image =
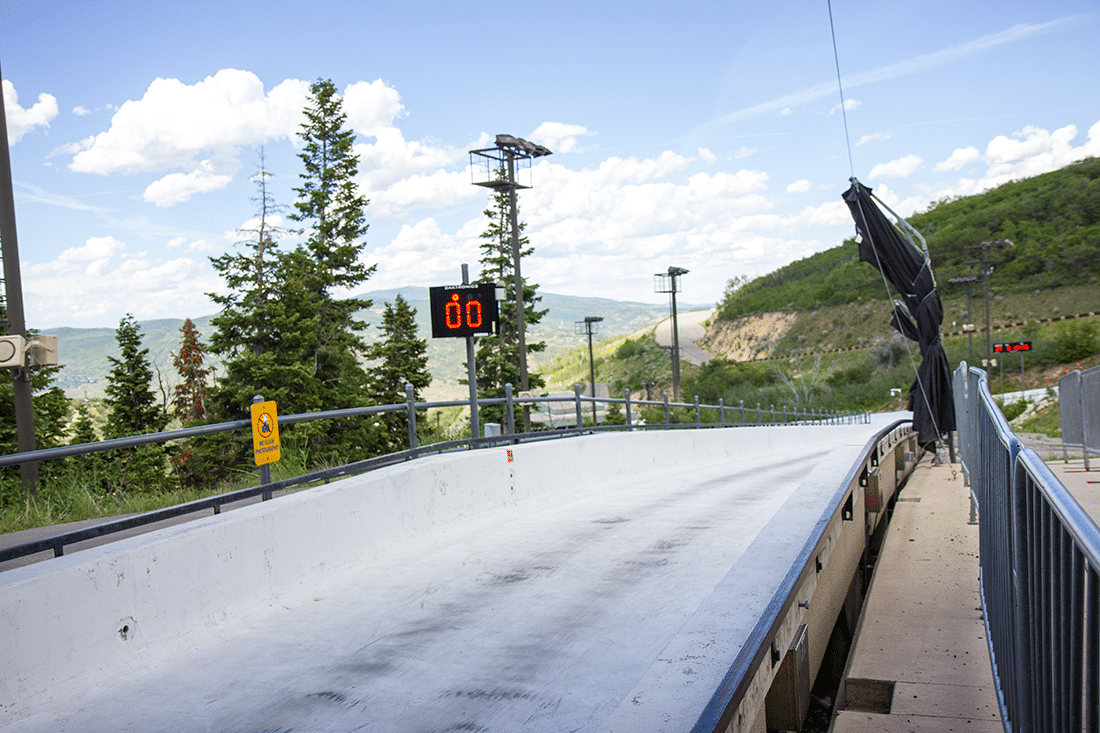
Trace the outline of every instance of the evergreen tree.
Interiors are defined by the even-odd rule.
[[[406,402],[405,383],[413,384],[414,400],[420,401],[423,390],[430,385],[432,377],[427,368],[427,341],[417,337],[416,312],[399,293],[392,304],[385,303],[381,327],[382,339],[368,348],[368,359],[381,361],[371,372],[371,396],[376,404],[394,404]],[[379,417],[383,435],[379,451],[388,453],[408,449],[407,417],[402,413],[389,413]],[[417,421],[423,420],[426,415],[421,411]]]
[[[191,319],[187,318],[181,328],[182,339],[179,351],[172,354],[172,361],[182,381],[174,387],[173,411],[183,425],[206,419],[211,416],[211,405],[208,405],[208,379],[215,369],[204,365],[206,347],[200,339],[198,331]]]
[[[505,286],[505,300],[500,303],[500,334],[480,337],[476,354],[477,378],[479,396],[489,398],[503,397],[505,384],[510,383],[517,391],[520,387],[519,337],[515,300],[515,284],[509,194],[504,189],[494,192],[492,207],[483,212],[489,221],[486,229],[481,235],[480,282],[503,282]],[[537,295],[537,286],[523,277],[524,318],[526,330],[538,323],[548,311],[536,309],[542,297]],[[503,418],[503,407],[487,406],[481,409],[481,418],[487,422],[501,422]],[[528,238],[523,235],[527,223],[518,221],[520,258],[530,255],[533,251]],[[538,373],[528,373],[528,385],[531,390],[546,386],[543,378]],[[546,342],[532,342],[528,340],[525,345],[528,355],[546,350]]]
[[[114,438],[152,433],[163,430],[170,416],[162,409],[150,387],[152,371],[148,358],[148,349],[141,349],[141,331],[131,314],[126,314],[115,333],[120,353],[118,357],[108,357],[112,367],[105,390],[108,409],[105,437]],[[120,492],[156,490],[167,486],[166,463],[166,450],[162,444],[149,444],[112,453],[103,474],[106,489]]]
[[[303,349],[318,409],[338,409],[364,405],[369,379],[359,360],[366,352],[367,345],[359,333],[367,324],[355,318],[356,312],[370,307],[371,301],[353,297],[337,298],[335,293],[361,286],[376,269],[360,262],[366,230],[365,211],[368,201],[357,192],[358,157],[353,150],[354,132],[343,128],[346,120],[341,101],[331,80],[318,80],[311,85],[311,95],[301,132],[303,170],[292,219],[305,225],[306,243],[286,258],[284,276],[301,290],[295,294],[311,316]],[[312,428],[314,448],[331,459],[353,460],[364,456],[369,437],[365,420],[353,421],[332,421]]]

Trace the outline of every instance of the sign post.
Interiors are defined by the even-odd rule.
[[[1021,392],[1026,391],[1024,382],[1025,378],[1024,373],[1024,352],[1030,351],[1032,347],[1032,342],[1017,342],[1013,343],[998,343],[993,345],[993,349],[994,353],[1020,352]]]
[[[474,334],[492,335],[499,327],[499,309],[497,301],[497,286],[492,283],[470,283],[468,265],[462,264],[462,285],[430,287],[429,292],[430,313],[433,338],[466,338],[467,362],[471,417],[471,438],[479,438],[480,433],[477,395]]]
[[[270,469],[270,464],[279,461],[281,456],[276,405],[275,401],[265,401],[261,395],[256,395],[251,406],[251,420],[252,426],[255,464],[259,467],[261,485],[271,484]],[[266,492],[261,496],[265,501],[271,498],[270,492]]]

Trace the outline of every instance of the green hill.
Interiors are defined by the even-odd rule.
[[[942,297],[953,292],[947,281],[955,277],[978,274],[979,251],[972,249],[984,241],[1011,240],[1014,246],[997,249],[990,256],[996,263],[990,279],[991,288],[997,293],[1020,293],[1100,282],[1100,159],[1090,158],[1060,170],[1027,179],[1009,182],[982,194],[938,202],[925,211],[906,220],[925,236]],[[761,312],[802,310],[888,299],[882,280],[872,266],[859,262],[856,241],[851,238],[839,246],[798,261],[751,281],[732,280],[720,305],[718,319],[726,320]]]

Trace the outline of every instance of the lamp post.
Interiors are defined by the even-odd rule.
[[[592,404],[593,424],[598,424],[597,415],[597,411],[595,399],[596,395],[596,388],[594,368],[593,335],[598,329],[596,324],[604,319],[602,317],[588,316],[582,321],[575,322],[576,329],[576,333],[581,334],[587,334],[589,354],[590,358],[590,381],[593,400]]]
[[[529,381],[526,350],[525,317],[523,298],[523,282],[520,263],[521,254],[520,249],[516,190],[531,187],[516,182],[517,168],[530,169],[530,161],[534,158],[550,155],[551,151],[544,147],[514,136],[501,134],[496,136],[495,147],[470,151],[470,156],[473,184],[497,190],[507,190],[509,195],[511,235],[511,251],[513,263],[513,278],[521,391],[529,390]],[[524,404],[524,422],[525,432],[530,431],[529,406]]]
[[[679,280],[680,276],[688,274],[689,270],[671,265],[666,273],[658,273],[654,275],[655,292],[663,293],[671,293],[672,338],[672,345],[671,360],[673,384],[673,397],[675,401],[680,401],[680,378],[678,325],[676,299],[676,293],[682,289]]]

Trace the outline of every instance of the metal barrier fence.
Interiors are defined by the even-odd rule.
[[[961,446],[973,496],[980,510],[980,590],[995,683],[1005,730],[1048,732],[1100,730],[1100,530],[1033,450],[1024,449],[991,397],[985,372],[962,364],[955,374],[955,396]]]
[[[1094,367],[1083,372],[1076,370],[1063,376],[1059,381],[1059,406],[1064,458],[1068,459],[1066,448],[1081,448],[1086,470],[1090,470],[1089,453],[1100,455],[1100,367]]]
[[[56,556],[62,556],[67,545],[210,509],[217,515],[223,506],[258,496],[267,501],[275,492],[311,483],[324,482],[407,461],[422,455],[576,436],[608,430],[707,428],[786,424],[843,424],[870,423],[868,413],[843,413],[820,410],[794,410],[756,407],[734,406],[700,404],[697,395],[692,403],[670,403],[666,392],[662,401],[632,400],[628,389],[622,398],[611,399],[583,396],[578,384],[570,397],[513,397],[511,384],[506,384],[504,398],[478,399],[478,406],[498,405],[504,407],[506,434],[465,438],[420,445],[417,430],[417,411],[437,408],[470,406],[470,401],[415,402],[412,385],[406,385],[406,403],[278,416],[279,425],[299,424],[317,420],[367,416],[404,411],[408,425],[409,449],[249,488],[233,491],[0,550],[0,563],[51,549]],[[0,467],[173,441],[252,428],[250,419],[0,456]],[[527,433],[516,433],[515,409],[557,403],[573,403],[576,425]],[[584,404],[623,405],[625,414],[625,425],[584,425]],[[634,417],[633,410],[639,407],[663,407],[663,423],[643,424]],[[673,409],[684,408],[695,411],[693,422],[672,423]]]

